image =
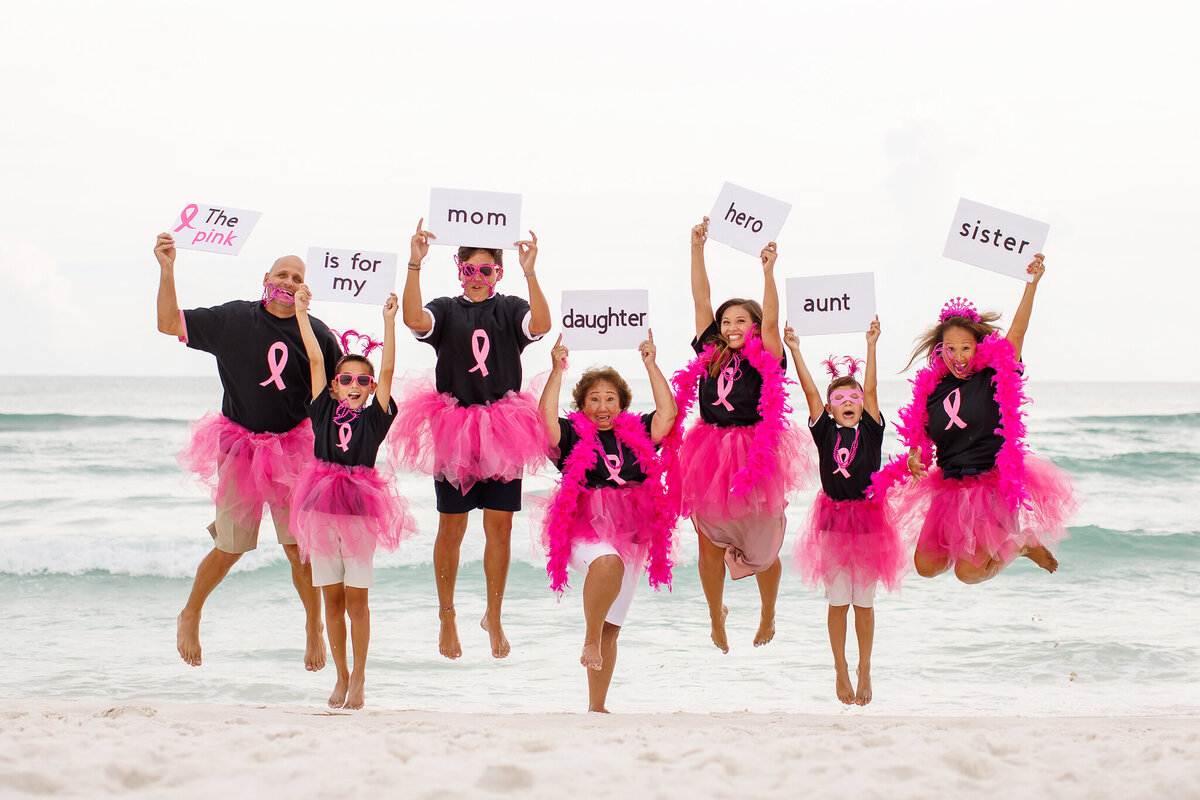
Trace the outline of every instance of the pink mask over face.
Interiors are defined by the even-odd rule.
[[[836,407],[848,402],[856,406],[863,405],[863,398],[861,393],[857,390],[843,390],[839,389],[834,391],[830,397],[830,402],[831,406]]]

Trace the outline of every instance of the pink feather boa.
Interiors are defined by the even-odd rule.
[[[575,412],[567,416],[580,439],[564,463],[559,487],[548,509],[545,522],[547,533],[549,555],[547,569],[553,591],[560,595],[567,586],[568,568],[572,545],[569,534],[579,512],[581,496],[585,490],[585,472],[596,464],[602,450],[597,426],[582,413]],[[641,485],[652,487],[654,515],[652,539],[647,544],[647,564],[650,583],[656,590],[665,585],[670,590],[672,575],[671,547],[672,533],[677,517],[670,512],[664,489],[662,459],[637,415],[623,411],[615,420],[613,428],[618,442],[631,450],[648,479]]]
[[[785,415],[793,411],[788,402],[786,386],[792,382],[786,376],[778,358],[765,348],[760,337],[752,329],[740,354],[762,375],[763,384],[757,408],[762,420],[754,426],[753,442],[746,465],[734,474],[731,489],[734,496],[743,497],[752,491],[773,466],[780,436],[790,423]],[[664,441],[662,453],[667,473],[668,493],[673,502],[680,497],[678,453],[682,442],[683,422],[697,398],[700,380],[705,376],[716,352],[715,345],[709,345],[687,366],[671,377],[671,386],[678,407],[677,426]]]
[[[1024,391],[1023,365],[1016,358],[1012,344],[998,334],[991,334],[980,343],[970,365],[976,371],[991,367],[996,373],[992,381],[1000,414],[1000,427],[994,431],[1004,440],[996,459],[995,469],[1003,498],[1011,511],[1016,512],[1022,508],[1030,508],[1030,495],[1026,488],[1025,457],[1027,453],[1024,405],[1029,402]],[[899,412],[900,423],[897,427],[901,440],[906,446],[919,448],[922,464],[931,464],[934,457],[934,446],[928,434],[927,404],[929,396],[950,371],[941,358],[935,358],[911,380],[914,391],[912,402]],[[874,476],[868,494],[873,497],[883,495],[894,485],[904,482],[909,476],[906,453],[895,457]]]

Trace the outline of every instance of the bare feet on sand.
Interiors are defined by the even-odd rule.
[[[836,680],[835,689],[838,700],[847,705],[855,704],[855,692],[848,673],[848,665],[845,664],[835,665],[836,675]]]
[[[445,657],[452,660],[459,658],[462,654],[461,646],[457,631],[455,615],[453,610],[440,611],[439,652]]]
[[[775,634],[774,615],[769,618],[765,617],[761,619],[759,628],[754,639],[754,646],[759,647],[771,642]]]
[[[348,709],[355,710],[362,709],[364,705],[365,687],[365,675],[357,675],[352,673],[350,677],[348,693],[343,707]]]
[[[870,703],[872,698],[872,693],[870,675],[870,668],[868,664],[867,666],[859,666],[856,672],[858,680],[857,687],[854,698],[854,703],[860,706],[864,706]]]
[[[603,707],[597,708],[593,708],[589,707],[589,713],[598,713],[607,714],[611,713],[607,709]]]
[[[497,659],[507,657],[511,650],[510,644],[504,634],[498,614],[494,619],[489,620],[489,616],[486,613],[480,622],[480,627],[489,634],[491,646],[492,656]]]
[[[188,664],[193,667],[201,665],[201,647],[199,639],[199,631],[200,615],[189,614],[186,610],[179,614],[177,621],[177,649],[182,659]]]
[[[586,668],[599,671],[603,666],[603,659],[601,653],[601,645],[599,641],[585,640],[580,659],[580,663]]]
[[[334,689],[328,701],[329,708],[342,708],[345,704],[349,681],[349,676],[344,677],[338,676]]]
[[[1041,545],[1037,545],[1026,549],[1022,554],[1023,555],[1048,572],[1053,573],[1057,570],[1059,563],[1046,547]]]
[[[306,671],[317,671],[325,667],[325,650],[324,627],[321,623],[315,626],[306,626],[306,635],[307,639],[304,659]]]
[[[723,605],[719,619],[714,617],[711,622],[712,627],[711,632],[711,638],[715,646],[720,649],[723,653],[729,653],[729,648],[725,628],[725,623],[728,613],[728,607]]]

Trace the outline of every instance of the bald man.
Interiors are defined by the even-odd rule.
[[[200,562],[187,603],[177,619],[177,648],[182,659],[193,667],[202,664],[199,628],[203,603],[243,554],[255,549],[264,506],[269,505],[277,537],[291,564],[292,580],[304,606],[306,618],[305,667],[314,672],[326,663],[320,593],[312,585],[310,566],[301,562],[298,547],[288,528],[291,488],[304,464],[313,457],[313,436],[305,405],[311,394],[310,367],[295,314],[294,293],[304,282],[305,264],[298,256],[278,258],[264,276],[262,301],[235,301],[208,308],[179,310],[174,280],[175,242],[171,234],[161,233],[154,249],[161,271],[157,302],[158,331],[215,356],[223,390],[221,414],[209,413],[193,426],[193,440],[180,455],[180,462],[212,488],[217,518],[208,528],[214,547]],[[310,316],[330,371],[341,356],[340,348],[325,324]]]

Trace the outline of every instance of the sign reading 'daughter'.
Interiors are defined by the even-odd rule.
[[[637,348],[648,336],[648,289],[626,290],[563,290],[561,300],[563,344],[573,350],[612,350]]]

